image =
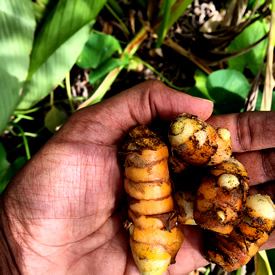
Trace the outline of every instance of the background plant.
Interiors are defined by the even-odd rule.
[[[231,1],[168,0],[159,1],[135,0],[131,1],[113,0],[104,1],[50,0],[2,0],[0,4],[0,41],[1,45],[0,80],[0,132],[2,133],[0,141],[0,191],[2,192],[12,177],[20,168],[52,135],[74,111],[99,101],[147,79],[159,79],[172,87],[190,94],[212,100],[215,104],[214,113],[242,112],[249,110],[275,110],[273,89],[274,85],[272,70],[274,46],[274,3],[270,1],[251,0]],[[274,261],[269,264],[265,255],[258,254],[258,275],[263,267],[268,274],[274,270]],[[275,256],[272,250],[269,254]]]

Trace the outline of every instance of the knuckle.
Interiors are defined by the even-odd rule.
[[[266,180],[266,181],[270,181],[275,180],[275,149],[268,149],[266,150],[262,150],[261,153],[261,163],[262,169],[264,173]]]
[[[252,143],[252,132],[253,130],[251,124],[250,116],[247,115],[247,113],[239,113],[237,117],[237,138],[240,145],[242,151],[248,151],[251,149]]]

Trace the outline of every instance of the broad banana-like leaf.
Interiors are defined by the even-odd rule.
[[[1,28],[0,35],[0,96],[0,133],[3,131],[13,111],[17,104],[23,84],[23,83],[27,76],[29,67],[29,55],[32,47],[35,28],[35,19],[33,14],[31,1],[27,0],[0,0],[0,24]]]
[[[89,0],[84,1],[72,0],[61,0],[57,2],[56,6],[49,14],[40,29],[35,40],[31,56],[30,68],[27,81],[24,86],[20,102],[17,107],[19,109],[25,109],[30,107],[37,103],[51,92],[54,87],[60,83],[64,78],[66,74],[74,64],[82,49],[89,37],[92,19],[94,20],[105,3],[105,1]]]

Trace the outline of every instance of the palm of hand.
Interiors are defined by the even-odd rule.
[[[122,223],[119,213],[115,212],[123,194],[122,177],[117,158],[117,148],[113,146],[104,146],[82,145],[78,142],[60,143],[58,138],[49,143],[46,149],[38,153],[33,160],[35,167],[30,165],[25,167],[28,185],[22,185],[13,201],[21,205],[20,222],[22,227],[18,229],[28,232],[27,239],[23,241],[29,244],[26,249],[30,253],[41,254],[41,260],[44,264],[45,271],[50,272],[60,268],[60,271],[73,273],[78,272],[85,274],[91,272],[95,274],[123,274],[126,266],[128,247],[128,238],[127,233],[122,227]],[[30,267],[35,263],[29,262]],[[26,198],[21,194],[27,194]]]

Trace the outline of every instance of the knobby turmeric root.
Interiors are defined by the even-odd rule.
[[[201,226],[202,228],[211,230],[223,234],[229,234],[238,222],[244,209],[244,204],[246,200],[247,192],[249,187],[248,182],[248,177],[247,172],[241,163],[235,159],[231,157],[215,167],[210,169],[208,175],[204,177],[197,191],[197,197],[194,208],[194,218],[197,224]]]
[[[188,114],[181,114],[171,123],[168,133],[170,145],[170,157],[167,145],[154,133],[145,126],[139,126],[132,130],[122,148],[124,161],[124,185],[128,198],[129,206],[128,215],[129,219],[124,225],[129,231],[132,254],[141,274],[163,274],[167,269],[169,265],[174,263],[176,255],[182,244],[184,237],[179,225],[184,224],[200,226],[207,235],[204,246],[203,255],[208,261],[216,263],[223,267],[225,271],[233,271],[246,264],[256,253],[261,245],[267,241],[270,234],[275,227],[275,207],[269,196],[257,195],[246,197],[249,188],[247,171],[241,163],[232,157],[231,138],[228,130],[209,125],[195,116]],[[173,171],[173,175],[183,173],[198,171],[199,186],[195,192],[178,191],[173,195],[169,169]],[[203,169],[203,176],[199,175]],[[193,179],[191,185],[196,184]],[[183,186],[187,182],[183,180]]]
[[[130,234],[130,244],[134,260],[139,269],[141,274],[163,274],[170,264],[174,264],[176,255],[182,244],[184,237],[181,229],[177,227],[177,218],[174,201],[172,195],[172,189],[168,167],[168,149],[165,143],[145,126],[138,126],[129,133],[129,137],[123,146],[124,166],[125,170],[124,173],[125,177],[124,184],[126,192],[128,195],[129,208],[128,212],[129,220],[126,224]]]
[[[230,157],[232,153],[231,144],[231,138],[230,133],[227,129],[214,127],[201,120],[196,116],[184,113],[180,115],[171,123],[168,135],[171,148],[172,157],[170,157],[171,169],[177,173],[186,169],[190,166],[213,166],[218,164]]]
[[[203,256],[210,262],[218,264],[220,266],[226,271],[230,272],[238,269],[247,264],[258,251],[261,246],[268,241],[269,236],[275,228],[275,205],[268,195],[255,194],[255,195],[248,196],[245,205],[245,210],[238,224],[236,224],[230,234],[226,235],[223,235],[211,230],[205,230],[204,233]],[[175,195],[176,201],[179,207],[181,214],[179,220],[179,222],[183,224],[196,225],[193,215],[194,205],[196,201],[196,196],[191,192],[178,191]]]
[[[269,196],[257,194],[248,197],[246,203],[246,214],[242,219],[240,223],[236,225],[228,237],[213,233],[208,233],[209,235],[204,239],[209,240],[204,243],[204,249],[203,254],[208,261],[216,263],[222,267],[226,271],[233,271],[248,263],[257,252],[261,246],[268,240],[270,233],[275,229],[275,206]]]

